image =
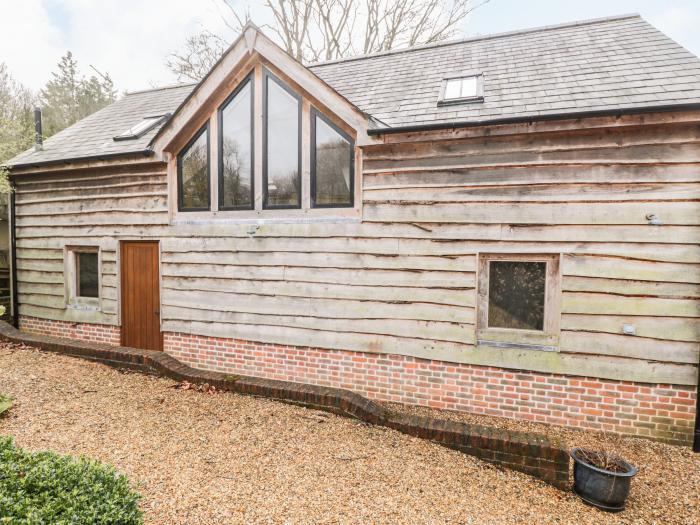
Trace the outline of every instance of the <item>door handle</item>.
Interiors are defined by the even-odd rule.
[[[153,313],[156,315],[160,315],[160,310],[157,310]]]

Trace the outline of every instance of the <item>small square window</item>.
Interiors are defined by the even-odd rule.
[[[76,252],[76,296],[80,297],[95,298],[99,297],[98,256],[97,252]]]
[[[440,98],[438,104],[451,104],[480,101],[483,100],[483,77],[480,75],[471,75],[467,76],[448,78],[444,79]]]
[[[477,321],[478,339],[480,343],[496,342],[517,345],[552,347],[558,343],[558,339],[560,308],[559,259],[558,255],[530,255],[482,254],[480,258],[479,271],[479,293]]]

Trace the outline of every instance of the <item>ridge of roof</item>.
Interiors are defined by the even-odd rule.
[[[196,86],[197,82],[185,82],[181,83],[172,84],[150,88],[131,91],[127,91],[123,94],[126,96],[138,94],[148,93],[158,91],[174,89]]]
[[[559,24],[539,26],[518,30],[481,35],[452,40],[448,40],[436,43],[396,49],[318,62],[309,64],[305,67],[314,68],[334,64],[356,61],[423,50],[475,42],[549,31],[575,27],[585,26],[605,23],[629,19],[643,19],[639,13],[629,13],[627,14],[581,20]]]

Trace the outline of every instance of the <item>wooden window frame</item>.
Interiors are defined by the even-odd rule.
[[[66,246],[64,252],[65,267],[64,265],[65,285],[65,305],[67,309],[71,309],[93,311],[97,311],[101,310],[102,289],[101,290],[102,280],[101,276],[102,268],[102,259],[100,247],[92,245],[86,245],[84,246]],[[78,284],[79,272],[78,263],[79,259],[77,253],[97,253],[97,277],[98,281],[97,285],[98,293],[98,297],[87,297],[78,295]]]
[[[354,208],[355,178],[355,144],[353,139],[315,108],[311,107],[309,112],[310,116],[310,137],[309,141],[310,153],[310,208]],[[316,175],[316,118],[321,119],[324,123],[330,127],[349,143],[350,149],[348,162],[350,167],[349,187],[350,199],[349,203],[343,204],[316,204],[316,197],[317,184]]]
[[[218,210],[223,211],[232,211],[255,210],[255,88],[254,71],[251,71],[237,86],[218,108],[217,113],[217,143],[218,171],[217,175],[218,183]],[[251,140],[250,173],[251,179],[250,183],[251,187],[250,192],[250,205],[242,206],[224,206],[224,194],[223,165],[224,161],[223,156],[223,112],[232,100],[250,83],[250,124]]]
[[[180,150],[177,156],[177,171],[176,175],[177,181],[177,195],[178,212],[192,212],[211,211],[211,169],[210,135],[209,122],[207,121]],[[201,137],[203,133],[206,133],[206,143],[207,175],[206,179],[207,187],[207,207],[185,208],[183,205],[183,193],[182,188],[183,184],[182,177],[182,158],[184,153],[188,151],[191,146]]]
[[[537,253],[533,254],[521,254],[488,253],[479,255],[477,274],[477,345],[528,348],[549,351],[557,351],[559,343],[561,310],[561,258],[560,254]],[[489,287],[490,261],[535,262],[546,262],[545,283],[544,325],[543,330],[535,330],[488,327]]]
[[[288,86],[279,78],[266,68],[262,69],[262,118],[263,126],[262,149],[262,170],[263,210],[298,209],[302,209],[302,141],[302,108],[303,102],[302,97]],[[297,157],[297,170],[299,181],[297,195],[298,205],[276,205],[272,206],[268,204],[268,120],[268,80],[274,82],[297,100],[298,112],[297,116],[298,124]]]

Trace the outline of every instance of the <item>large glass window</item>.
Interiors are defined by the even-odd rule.
[[[183,148],[177,159],[178,183],[179,196],[178,207],[180,211],[205,211],[210,209],[209,156],[209,139],[208,126],[204,126],[188,145]]]
[[[253,174],[252,170],[253,162],[253,81],[250,77],[238,88],[224,104],[219,113],[219,210],[253,209]]]
[[[264,164],[263,175],[265,208],[297,208],[301,206],[300,147],[300,99],[266,71],[264,78],[264,117]]]
[[[353,140],[323,118],[316,111],[312,111],[311,136],[311,193],[312,207],[332,207],[353,206],[354,175],[353,170],[354,163]]]

